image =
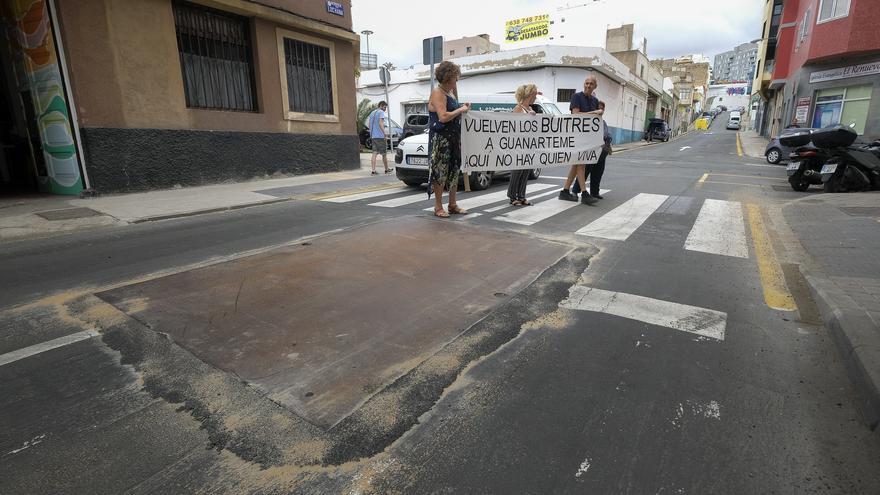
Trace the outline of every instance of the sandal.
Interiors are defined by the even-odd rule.
[[[372,170],[371,175],[378,175],[378,172],[374,171],[373,172]]]
[[[526,199],[523,199],[519,201],[522,206],[531,206],[534,204],[532,203]]]
[[[449,218],[449,213],[448,213],[444,210],[442,208],[438,210],[436,208],[434,211],[434,216],[441,218]]]
[[[383,172],[386,174],[391,173],[393,170],[393,168],[389,169],[387,169]]]
[[[523,206],[523,202],[520,200],[511,200],[510,203],[510,205],[515,206]]]
[[[464,215],[468,214],[468,211],[459,207],[456,205],[450,205],[448,208],[450,214],[457,214]]]

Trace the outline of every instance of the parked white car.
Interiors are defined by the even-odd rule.
[[[731,130],[740,130],[740,119],[741,119],[740,115],[735,115],[731,114],[726,125],[726,129]]]

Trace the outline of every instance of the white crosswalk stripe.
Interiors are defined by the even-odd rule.
[[[727,316],[724,312],[635,295],[576,285],[569,289],[569,296],[558,305],[562,308],[605,313],[691,333],[719,340],[724,340]]]
[[[484,216],[498,221],[527,226],[532,226],[578,206],[579,202],[561,201],[556,199],[560,185],[535,182],[527,185],[527,197],[534,203],[530,207],[514,207],[509,204],[506,188],[489,193],[462,193],[457,205],[472,212],[463,219],[469,220]],[[683,246],[685,250],[742,258],[749,257],[744,217],[741,202],[706,199],[701,206],[700,210]],[[660,194],[640,193],[574,232],[579,235],[625,241],[649,219],[665,203],[663,212],[678,215],[688,215],[696,203],[693,197],[671,197]],[[413,192],[411,188],[399,187],[346,195],[323,199],[330,202],[345,203],[385,196],[398,195],[402,192]],[[385,208],[396,208],[419,203],[432,204],[423,191],[373,202],[368,205]],[[606,195],[610,190],[603,188],[599,194]],[[423,211],[432,211],[434,206],[427,206]],[[586,211],[603,211],[592,209]]]
[[[507,189],[491,193],[472,197],[468,197],[464,199],[459,199],[457,203],[460,207],[467,209],[472,209],[503,201],[508,202]],[[549,189],[558,187],[557,185],[536,183],[528,185],[526,190],[528,194]],[[433,207],[425,208],[425,211],[432,211]]]
[[[665,195],[641,193],[584,227],[578,230],[576,234],[601,238],[624,241],[647,220],[650,216],[669,197]]]
[[[536,205],[519,209],[501,216],[495,217],[495,220],[529,226],[572,208],[580,205],[580,202],[574,202],[555,199],[552,199],[535,204]],[[599,194],[605,194],[610,191],[602,189]]]
[[[416,194],[404,196],[399,198],[394,198],[387,200],[369,204],[369,206],[373,206],[391,208],[406,205],[423,201],[430,201],[426,192],[421,192]]]
[[[706,199],[690,232],[683,247],[688,250],[735,257],[748,258],[748,251],[742,207],[739,202]]]

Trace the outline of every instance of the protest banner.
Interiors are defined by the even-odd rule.
[[[602,118],[594,115],[557,115],[539,114],[534,116],[522,113],[479,112],[472,111],[464,115],[462,125],[462,170],[466,172],[476,172],[557,167],[578,164],[595,164],[598,160],[603,142]]]

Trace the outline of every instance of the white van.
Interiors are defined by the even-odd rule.
[[[429,173],[428,144],[428,135],[427,130],[425,133],[411,136],[400,142],[395,154],[395,171],[397,178],[409,186],[417,187],[427,182]],[[478,111],[510,112],[516,107],[516,101],[513,93],[491,94],[461,95],[459,101],[471,104],[471,110]],[[471,172],[469,179],[471,190],[484,190],[491,185],[495,176],[496,172]],[[539,94],[531,108],[537,113],[544,113],[554,115],[564,115],[555,103]],[[533,169],[529,179],[534,180],[540,176],[541,169]],[[497,172],[499,177],[510,172]]]

